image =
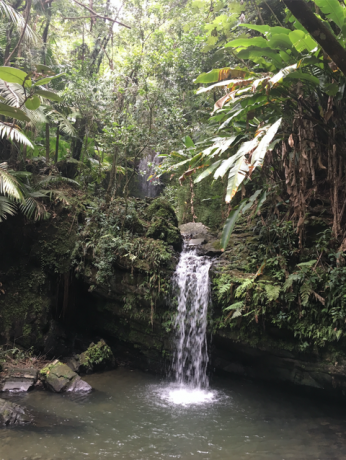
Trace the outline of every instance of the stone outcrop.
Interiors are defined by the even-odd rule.
[[[222,253],[220,243],[220,235],[217,233],[209,231],[211,230],[203,224],[199,222],[200,223],[189,223],[183,224],[179,226],[180,231],[185,241],[188,245],[196,247],[197,251],[200,255],[217,256]]]
[[[5,377],[4,381],[0,386],[0,391],[21,392],[25,392],[29,390],[33,387],[37,380],[38,375],[38,371],[35,369],[26,368],[22,369],[18,368],[14,368],[9,371],[7,376]]]
[[[24,409],[20,406],[4,399],[0,399],[0,425],[6,425],[4,426],[15,425],[21,425],[31,423],[31,417],[26,414]]]
[[[88,374],[93,372],[111,369],[115,367],[115,359],[113,354],[110,348],[102,338],[97,344],[91,343],[91,344],[86,351],[80,354],[76,354],[71,357],[64,359],[65,364],[71,368],[71,370],[77,373],[84,373]]]
[[[51,391],[58,393],[67,392],[88,392],[92,391],[92,387],[88,383],[83,380],[68,366],[56,360],[55,362],[42,369],[40,372],[40,379],[45,387]]]

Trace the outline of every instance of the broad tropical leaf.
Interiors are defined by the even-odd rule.
[[[252,73],[246,69],[238,67],[236,68],[231,68],[227,67],[222,69],[214,69],[207,73],[204,73],[200,75],[195,79],[194,83],[211,83],[218,82],[224,80],[229,77],[234,78],[244,78],[247,76],[251,76]]]
[[[30,119],[22,110],[18,108],[12,107],[6,104],[0,102],[0,114],[5,116],[11,118],[17,119],[21,121],[25,121],[29,122],[31,120]]]
[[[326,15],[328,19],[333,21],[337,24],[340,29],[342,29],[344,24],[344,8],[343,8],[338,0],[314,0],[317,6],[321,9],[322,13]]]
[[[228,218],[225,223],[222,234],[221,241],[221,249],[223,252],[226,248],[233,230],[238,218],[239,214],[244,206],[245,206],[246,202],[244,202],[240,204],[238,208],[231,211]]]
[[[226,203],[230,203],[230,202],[236,193],[239,187],[247,175],[249,171],[249,167],[245,156],[241,156],[235,163],[232,169],[230,170],[229,175],[227,188],[225,200]]]
[[[49,100],[55,101],[57,102],[61,102],[61,97],[57,94],[51,91],[40,89],[36,89],[35,94],[37,94]]]
[[[65,75],[65,73],[61,73],[53,76],[47,77],[46,77],[34,83],[34,86],[39,86],[44,85],[55,79],[60,77],[64,75]]]
[[[194,181],[194,183],[198,183],[199,182],[206,177],[207,177],[214,172],[214,171],[220,164],[222,160],[219,160],[217,161],[211,165],[198,176]]]
[[[262,167],[264,159],[266,153],[269,148],[269,146],[278,130],[281,124],[282,118],[278,119],[267,131],[265,135],[264,135],[255,151],[253,153],[251,159],[251,171],[257,167]]]
[[[32,83],[31,79],[26,72],[16,68],[5,66],[1,66],[0,69],[0,78],[5,81],[11,83],[17,83],[23,86],[27,87],[31,87]]]

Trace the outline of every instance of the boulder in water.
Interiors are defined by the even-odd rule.
[[[14,368],[9,371],[9,375],[5,379],[1,389],[1,391],[20,392],[25,392],[32,388],[37,381],[37,377],[38,371],[35,369],[26,368],[22,369]]]
[[[31,418],[27,415],[22,407],[18,405],[3,399],[0,399],[0,425],[6,425],[6,426],[18,424],[24,424],[31,423]]]
[[[40,371],[40,378],[46,388],[52,391],[57,393],[66,392],[89,392],[93,389],[88,383],[84,381],[68,366],[58,361],[57,361],[47,366]]]

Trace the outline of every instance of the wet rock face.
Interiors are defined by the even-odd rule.
[[[190,222],[179,226],[180,231],[186,243],[191,246],[196,247],[199,255],[217,256],[222,253],[220,245],[220,235],[217,234],[210,231],[210,229],[201,223],[194,223]]]
[[[40,371],[40,378],[44,386],[51,391],[58,393],[65,392],[89,392],[93,389],[89,384],[81,379],[70,367],[65,364],[59,362],[55,362],[49,365],[45,368]]]
[[[22,407],[18,405],[3,399],[0,399],[0,425],[5,425],[5,426],[31,423],[31,418],[27,415]]]
[[[0,391],[21,392],[25,392],[32,388],[37,381],[38,371],[35,369],[16,369],[11,370],[0,388]]]

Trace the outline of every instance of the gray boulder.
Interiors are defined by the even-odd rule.
[[[6,426],[18,424],[24,424],[31,423],[31,418],[27,415],[22,407],[18,405],[3,399],[0,399],[0,425],[6,425]]]
[[[32,388],[37,381],[38,373],[37,369],[24,368],[26,369],[19,369],[15,368],[10,370],[8,375],[5,379],[0,391],[21,392],[25,392]]]
[[[58,361],[55,362],[47,366],[40,371],[40,378],[46,388],[52,391],[57,393],[66,392],[89,392],[93,389],[89,384],[81,379],[75,372],[71,370],[69,366]]]

